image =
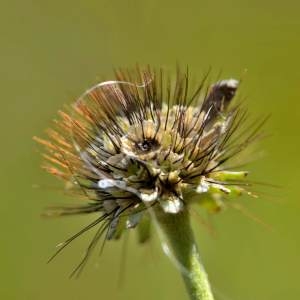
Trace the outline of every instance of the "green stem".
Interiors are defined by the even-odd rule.
[[[195,241],[192,229],[191,230],[189,214],[187,210],[176,214],[169,214],[158,212],[157,215],[160,228],[164,234],[173,257],[179,264],[179,268],[191,300],[212,300],[214,299],[206,273],[200,261],[200,256]]]

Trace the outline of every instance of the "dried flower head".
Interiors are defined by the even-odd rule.
[[[190,90],[188,72],[184,73],[178,71],[174,84],[161,70],[156,71],[149,68],[142,71],[138,68],[135,72],[116,71],[116,79],[112,81],[102,82],[84,93],[67,112],[59,112],[60,120],[55,122],[55,129],[48,130],[49,140],[35,139],[47,148],[45,169],[65,182],[69,190],[79,194],[86,199],[86,204],[80,207],[56,209],[51,214],[61,215],[94,213],[98,216],[95,221],[64,243],[59,251],[82,233],[97,225],[99,228],[86,255],[104,233],[106,239],[119,238],[124,229],[138,226],[145,235],[141,236],[141,242],[146,239],[149,220],[149,208],[158,208],[167,214],[176,214],[186,209],[195,202],[212,211],[218,211],[223,205],[227,194],[238,195],[244,192],[246,172],[226,169],[226,163],[253,141],[260,124],[247,135],[237,134],[245,119],[245,114],[238,105],[230,105],[238,87],[238,81],[233,79],[219,81],[206,89],[206,76],[195,90]]]

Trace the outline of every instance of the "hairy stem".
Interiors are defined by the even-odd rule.
[[[187,210],[176,214],[168,214],[160,212],[157,213],[159,226],[168,242],[168,249],[164,249],[170,252],[171,259],[174,259],[177,263],[189,295],[191,300],[212,300],[214,299],[206,273],[200,261],[200,256],[198,252],[190,222],[189,214]]]

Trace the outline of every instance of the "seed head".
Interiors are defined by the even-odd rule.
[[[100,228],[92,242],[93,246],[104,232],[106,239],[118,238],[124,229],[138,227],[150,220],[148,211],[150,207],[160,208],[165,214],[176,214],[188,208],[193,203],[198,203],[208,210],[218,211],[225,204],[227,195],[238,195],[245,192],[244,182],[247,172],[227,169],[226,164],[250,143],[255,139],[256,128],[239,142],[237,132],[243,124],[245,116],[239,105],[230,105],[238,87],[238,81],[234,79],[222,80],[207,88],[206,76],[195,90],[189,89],[189,74],[178,71],[174,84],[161,70],[157,71],[150,69],[142,70],[138,69],[134,72],[116,71],[116,79],[112,81],[102,82],[84,93],[67,111],[59,112],[60,120],[55,122],[55,129],[48,130],[49,140],[35,139],[46,147],[46,170],[64,181],[69,190],[77,193],[86,199],[86,204],[80,207],[57,209],[51,213],[61,215],[91,213],[97,214],[97,219],[79,233],[84,232],[98,224]],[[78,234],[63,243],[62,248],[71,242]]]

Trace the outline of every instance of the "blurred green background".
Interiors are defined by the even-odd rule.
[[[247,69],[241,92],[247,99],[247,106],[254,115],[272,114],[265,130],[272,135],[260,144],[264,156],[250,165],[253,179],[280,185],[279,189],[260,187],[263,195],[258,199],[245,198],[237,200],[274,229],[270,231],[232,208],[212,218],[217,237],[212,237],[202,225],[195,224],[203,259],[218,300],[253,300],[300,299],[299,175],[300,63],[300,1],[239,1],[235,0],[221,1],[82,1],[12,1],[1,1],[0,23],[1,141],[1,238],[0,299],[79,299],[187,299],[183,285],[176,269],[162,253],[157,240],[145,246],[137,246],[134,234],[130,233],[125,265],[121,267],[123,242],[108,242],[102,256],[95,254],[79,280],[71,280],[67,277],[81,257],[91,234],[78,240],[52,263],[47,266],[46,261],[55,249],[55,245],[80,229],[94,218],[87,216],[44,221],[39,215],[49,204],[73,201],[64,196],[60,183],[39,169],[41,158],[32,139],[33,135],[44,136],[44,129],[50,125],[57,112],[65,103],[69,103],[103,76],[110,78],[114,66],[132,67],[137,62],[144,64],[148,63],[173,69],[177,62],[184,66],[188,64],[192,73],[199,77],[210,67],[217,71],[222,70],[224,76],[241,77]]]

